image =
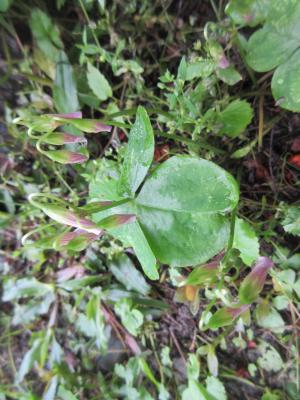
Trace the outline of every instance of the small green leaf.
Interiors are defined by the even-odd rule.
[[[52,62],[57,62],[59,54],[59,50],[63,48],[63,44],[60,38],[58,29],[52,22],[48,15],[38,8],[34,8],[31,13],[30,20],[29,22],[32,33],[36,41],[38,46],[43,53],[45,57],[49,58]]]
[[[241,80],[243,78],[242,77],[238,71],[232,66],[228,66],[227,68],[218,68],[216,69],[216,73],[219,79],[231,86],[235,84]]]
[[[295,206],[291,206],[285,209],[285,217],[282,223],[284,230],[289,233],[298,236],[300,236],[300,207]]]
[[[75,79],[73,69],[69,61],[67,56],[64,51],[60,51],[58,55],[56,66],[56,72],[54,86],[53,90],[53,94],[55,105],[58,111],[64,113],[69,113],[75,111],[79,109],[79,104]]]
[[[257,362],[260,367],[269,372],[279,372],[284,366],[283,360],[282,359],[280,355],[274,347],[268,343],[262,341],[259,345],[258,348],[262,356],[258,358]]]
[[[213,61],[206,59],[202,59],[197,61],[188,63],[187,65],[186,76],[186,81],[190,81],[196,78],[205,78],[209,76],[213,73],[215,65]]]
[[[207,364],[210,374],[214,377],[218,375],[219,363],[218,359],[216,355],[215,348],[211,345],[206,345],[208,346],[207,357]]]
[[[132,304],[130,299],[120,299],[115,305],[115,312],[120,316],[122,323],[127,330],[134,336],[137,336],[139,329],[142,325],[144,320],[143,315],[139,310],[132,308]]]
[[[215,281],[217,277],[218,271],[218,263],[216,262],[210,262],[212,263],[202,265],[194,268],[193,270],[188,276],[180,285],[195,285],[200,286],[202,285],[211,283]]]
[[[243,306],[229,307],[225,307],[220,309],[215,313],[212,315],[208,322],[207,327],[211,329],[215,329],[226,326],[231,325],[234,321],[237,318],[244,312],[248,309],[248,305],[241,305]]]
[[[242,260],[246,265],[251,266],[253,262],[257,260],[259,256],[259,242],[254,230],[247,222],[239,218],[236,218],[235,225],[233,248],[240,250],[240,256]]]
[[[146,282],[141,272],[137,270],[132,262],[128,256],[124,254],[119,255],[121,256],[116,257],[109,263],[109,267],[116,279],[125,286],[127,290],[131,291],[135,291],[145,296],[150,290],[150,286]]]
[[[228,135],[230,137],[235,137],[242,133],[250,123],[253,117],[253,111],[250,105],[247,101],[241,100],[235,100],[226,107],[218,116],[217,121],[221,124],[220,133]]]
[[[144,272],[149,279],[154,280],[158,280],[159,276],[157,269],[157,264],[156,259],[148,242],[138,222],[131,224],[129,235],[129,240],[134,250],[136,255],[140,262]]]
[[[208,390],[199,382],[195,380],[189,380],[188,385],[188,387],[183,391],[182,396],[182,400],[218,400],[215,396],[208,392]]]
[[[255,317],[258,325],[263,328],[273,330],[271,331],[276,332],[280,333],[284,331],[285,327],[285,323],[283,319],[277,310],[269,305],[267,302],[263,302],[257,306],[255,313]]]
[[[142,106],[138,107],[138,108],[135,122],[130,131],[128,143],[119,183],[119,194],[125,196],[133,196],[136,191],[144,179],[153,160],[154,148],[154,138],[150,120],[146,111]]]
[[[72,392],[68,390],[62,385],[60,385],[58,389],[57,395],[59,400],[78,400],[78,396],[77,398]]]
[[[217,398],[219,400],[227,400],[227,397],[225,388],[223,384],[219,379],[214,376],[210,376],[206,378],[206,388],[210,394],[211,394]]]
[[[177,75],[177,79],[184,81],[186,80],[187,72],[187,64],[186,59],[187,58],[183,57],[182,58],[179,65]]]
[[[35,362],[39,360],[41,348],[43,343],[43,339],[40,338],[35,340],[31,348],[26,353],[19,368],[17,379],[18,382],[22,382],[25,376],[32,368]]]
[[[96,68],[92,65],[88,63],[88,67],[87,76],[88,84],[93,93],[102,101],[106,100],[110,97],[112,97],[112,90],[110,85],[104,75]]]

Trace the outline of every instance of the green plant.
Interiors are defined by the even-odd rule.
[[[100,187],[97,199],[93,193],[93,201],[79,208],[80,214],[72,213],[55,199],[49,204],[38,202],[35,195],[30,197],[33,204],[39,207],[49,216],[57,221],[96,235],[101,233],[101,229],[105,229],[121,240],[133,247],[147,276],[153,279],[157,279],[156,259],[172,266],[182,267],[202,263],[213,257],[226,247],[230,234],[230,224],[227,215],[236,207],[238,199],[238,190],[236,182],[229,174],[211,162],[185,156],[174,156],[156,168],[140,189],[152,162],[154,150],[154,138],[150,122],[146,112],[141,106],[138,110],[136,120],[131,130],[128,144],[119,178],[110,183],[114,190],[114,196],[102,197]],[[94,130],[96,122],[87,120],[64,119],[60,116],[49,116],[31,121],[16,121],[28,125],[31,137],[33,132],[46,129],[51,130],[38,138],[38,143],[48,143],[57,144],[60,138],[64,140],[64,134],[53,130],[59,125],[66,122],[84,130]],[[61,161],[61,158],[53,157],[53,151],[42,152],[56,161]],[[70,157],[70,152],[63,151],[63,156]],[[119,220],[116,215],[129,216]],[[88,220],[86,215],[92,215]],[[39,198],[44,198],[40,193]]]
[[[258,1],[254,0],[246,1],[238,1],[231,0],[227,7],[227,12],[236,24],[255,26],[260,23],[264,22],[263,27],[252,34],[248,42],[245,47],[246,53],[246,61],[250,67],[259,72],[265,72],[275,70],[272,79],[272,92],[277,104],[286,109],[293,111],[300,111],[299,84],[298,72],[300,63],[300,50],[299,29],[300,5],[297,0],[290,0]]]

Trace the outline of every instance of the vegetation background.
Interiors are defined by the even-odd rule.
[[[0,399],[42,400],[107,399],[191,399],[219,400],[230,399],[299,400],[300,235],[299,180],[300,163],[299,74],[299,0],[202,0],[129,0],[54,0],[0,0],[0,111],[0,242],[1,302],[0,317]],[[176,155],[188,155],[213,161],[236,177],[240,187],[240,201],[236,210],[236,234],[230,250],[225,253],[227,272],[218,283],[212,280],[186,280],[193,269],[159,264],[159,280],[148,279],[132,249],[108,233],[92,243],[78,242],[60,249],[52,245],[63,229],[27,200],[32,193],[43,192],[80,206],[93,199],[107,200],[114,196],[114,181],[122,171],[130,129],[139,106],[144,106],[150,118],[155,138],[154,166]],[[113,128],[110,132],[87,133],[78,143],[67,144],[66,151],[76,152],[80,162],[71,165],[68,156],[57,155],[55,146],[41,151],[20,121],[29,127],[41,120],[37,116],[53,113],[67,113],[81,110],[85,118],[100,120]],[[210,313],[230,304],[259,254],[275,263],[265,281],[264,289],[242,318],[232,318],[226,327],[205,328]],[[80,136],[81,130],[69,125],[69,133]],[[222,252],[212,260],[218,265],[225,258]]]

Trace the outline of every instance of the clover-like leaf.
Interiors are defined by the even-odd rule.
[[[296,0],[287,0],[283,1],[275,0],[270,3],[269,13],[265,25],[250,37],[247,47],[247,63],[255,70],[259,72],[265,72],[278,67],[275,71],[272,81],[272,92],[278,105],[292,111],[300,111],[300,97],[299,95],[300,81],[298,72],[300,64],[300,40],[299,33],[300,3]]]
[[[237,185],[233,177],[212,162],[197,158],[182,156],[176,156],[169,159],[158,167],[146,181],[136,199],[110,210],[94,214],[93,220],[97,223],[106,216],[116,213],[125,214],[136,214],[137,223],[123,225],[109,231],[125,243],[133,247],[139,259],[145,258],[144,252],[139,250],[141,242],[147,248],[148,262],[141,263],[150,271],[154,272],[155,256],[160,262],[175,266],[197,265],[205,262],[225,248],[229,237],[229,222],[226,214],[233,210],[237,203],[239,195]]]

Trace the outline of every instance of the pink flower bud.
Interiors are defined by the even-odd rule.
[[[226,57],[224,53],[223,53],[221,57],[220,58],[218,65],[218,66],[220,69],[224,69],[228,68],[230,64],[229,63],[229,62]]]
[[[55,241],[54,246],[56,249],[60,249],[64,247],[68,247],[71,243],[72,247],[72,250],[81,251],[87,247],[87,245],[96,240],[97,240],[102,232],[98,233],[100,234],[95,234],[91,232],[86,231],[82,229],[77,229],[74,231],[65,233],[59,236]]]
[[[90,232],[96,235],[101,234],[102,230],[97,227],[93,222],[82,216],[62,206],[55,204],[46,204],[35,201],[32,203],[37,207],[41,209],[45,214],[55,221],[59,223],[81,229],[85,231]]]
[[[70,113],[51,114],[46,114],[46,116],[51,117],[55,117],[65,119],[82,119],[82,112],[72,112]]]
[[[43,140],[43,142],[48,144],[55,145],[61,145],[73,143],[87,143],[87,141],[85,137],[81,136],[73,135],[69,133],[61,132],[55,131],[57,132],[53,132],[46,136]]]
[[[104,229],[108,229],[117,227],[117,226],[125,224],[134,222],[136,220],[136,216],[132,214],[117,214],[113,215],[103,219],[97,223],[97,226]]]
[[[250,273],[244,280],[241,285],[239,292],[239,298],[242,304],[249,304],[256,300],[259,294],[262,290],[269,270],[273,266],[273,262],[267,257],[260,257]]]
[[[66,150],[51,150],[47,151],[42,152],[49,157],[52,161],[58,162],[62,164],[73,164],[86,162],[89,158],[87,156],[81,153],[77,153]]]
[[[97,120],[93,119],[81,119],[83,120],[75,119],[71,119],[64,122],[69,123],[78,129],[84,132],[91,133],[106,132],[110,132],[112,127],[104,124]]]

